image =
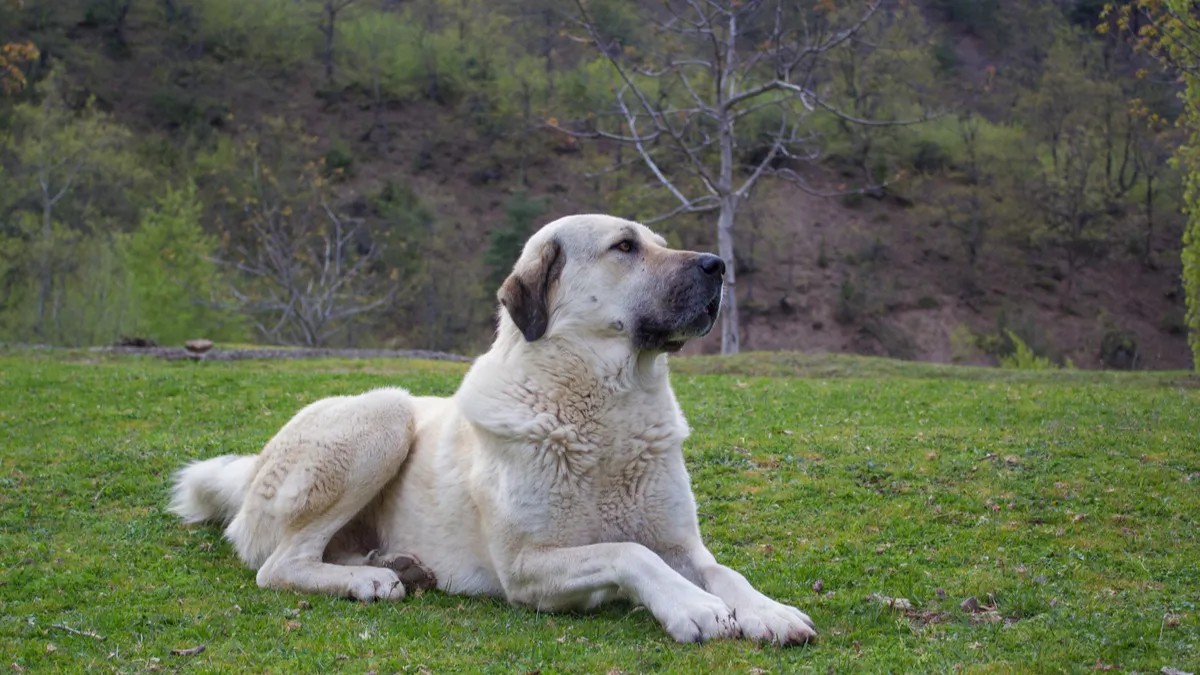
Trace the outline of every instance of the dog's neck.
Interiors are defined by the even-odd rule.
[[[522,437],[538,435],[536,418],[549,401],[561,402],[574,401],[598,414],[624,399],[641,396],[646,404],[657,397],[666,397],[675,405],[669,384],[666,356],[661,352],[635,350],[620,336],[604,337],[588,340],[558,338],[552,335],[528,342],[510,322],[502,321],[495,341],[489,351],[477,359],[456,395],[460,407],[469,420],[497,435]],[[514,402],[528,405],[532,414],[529,420],[498,418],[491,411],[511,410]]]

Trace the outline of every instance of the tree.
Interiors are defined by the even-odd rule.
[[[329,86],[333,85],[334,67],[334,44],[337,33],[337,19],[341,13],[357,0],[322,0],[321,11],[321,18],[319,29],[324,38],[323,59],[326,79]]]
[[[977,273],[980,259],[995,234],[1008,224],[1018,220],[1019,200],[1013,197],[1019,193],[1011,166],[1027,163],[1027,158],[1014,146],[1012,135],[1002,128],[992,125],[980,116],[965,112],[955,119],[955,131],[961,146],[961,156],[949,158],[948,166],[926,177],[927,188],[923,192],[917,211],[925,214],[930,224],[949,227],[957,236],[966,260],[965,293],[973,297],[979,290]]]
[[[317,162],[310,160],[299,164],[279,142],[293,135],[309,140],[297,127],[269,118],[260,133],[254,134],[235,153],[236,162],[245,168],[227,195],[238,221],[239,240],[229,243],[223,261],[241,274],[230,290],[242,310],[263,338],[275,343],[314,347],[326,345],[367,313],[386,308],[395,300],[399,271],[379,269],[381,250],[365,220],[346,217],[334,210]]]
[[[212,257],[217,245],[215,238],[204,232],[201,223],[203,211],[194,183],[182,189],[167,189],[156,201],[153,207],[144,209],[137,229],[121,239],[119,250],[123,268],[129,273],[133,310],[132,330],[138,335],[152,338],[162,344],[179,344],[190,338],[203,337],[214,339],[241,337],[240,325],[228,311],[223,311],[220,294],[222,281]]]
[[[1184,173],[1184,199],[1187,221],[1184,232],[1181,256],[1183,267],[1182,278],[1187,306],[1186,320],[1194,367],[1200,372],[1200,11],[1191,0],[1131,0],[1118,7],[1107,5],[1104,16],[1114,18],[1117,29],[1132,35],[1138,47],[1158,57],[1164,66],[1175,72],[1185,89],[1180,95],[1184,108],[1178,123],[1188,134],[1187,142],[1180,145],[1175,153],[1175,160]],[[1111,23],[1100,24],[1099,31],[1106,32],[1112,28]]]
[[[859,118],[842,110],[835,96],[825,92],[827,57],[837,49],[867,47],[854,41],[861,30],[880,12],[883,0],[855,3],[857,13],[823,0],[814,4],[772,0],[667,0],[661,14],[646,14],[642,23],[654,26],[661,54],[641,54],[637,47],[603,33],[583,0],[576,0],[586,37],[613,69],[618,128],[599,118],[580,128],[568,129],[551,121],[551,126],[569,134],[630,145],[657,182],[669,193],[677,205],[663,216],[646,220],[652,223],[681,213],[717,213],[718,254],[726,261],[726,299],[722,315],[722,353],[738,353],[740,336],[734,240],[737,214],[763,176],[781,176],[811,190],[792,166],[796,160],[815,159],[818,154],[814,121],[820,116],[862,125],[897,124]]]
[[[55,69],[38,87],[41,102],[21,104],[13,108],[14,132],[6,145],[11,157],[15,185],[37,209],[21,214],[22,227],[31,243],[28,252],[35,268],[33,276],[37,279],[37,306],[33,332],[38,339],[46,339],[50,321],[58,318],[59,305],[52,302],[58,277],[76,261],[68,260],[66,241],[84,230],[97,231],[111,229],[100,221],[106,217],[118,219],[120,215],[111,211],[105,215],[104,199],[123,199],[127,183],[142,180],[146,173],[126,149],[131,135],[88,101],[79,113],[72,111],[65,97],[63,74]],[[63,209],[69,209],[69,217],[62,216]]]
[[[1044,162],[1039,177],[1032,182],[1031,196],[1039,208],[1044,226],[1041,238],[1062,252],[1067,262],[1066,280],[1068,301],[1073,297],[1077,272],[1090,262],[1104,256],[1109,248],[1109,235],[1114,219],[1104,182],[1103,153],[1098,138],[1085,128],[1072,128],[1063,132],[1054,146],[1054,161]]]
[[[1031,201],[1039,208],[1041,230],[1033,234],[1062,253],[1068,266],[1065,274],[1067,299],[1071,300],[1079,269],[1109,253],[1112,232],[1124,207],[1123,200],[1139,179],[1140,167],[1133,155],[1134,124],[1128,106],[1115,103],[1124,96],[1109,69],[1111,61],[1094,42],[1085,41],[1075,28],[1061,29],[1048,54],[1038,87],[1026,94],[1022,107],[1027,125],[1035,139],[1041,142],[1036,176],[1029,184]]]
[[[485,292],[491,297],[508,276],[520,255],[525,242],[535,230],[535,222],[548,210],[545,198],[531,198],[522,191],[511,197],[504,205],[505,223],[492,228],[489,233],[488,247],[484,254],[484,263],[488,268]]]
[[[10,95],[18,92],[26,86],[26,77],[20,66],[24,63],[35,60],[39,57],[39,51],[33,43],[28,41],[0,44],[0,93]],[[19,9],[23,6],[23,0],[7,0],[7,2]]]

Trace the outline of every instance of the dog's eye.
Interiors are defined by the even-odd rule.
[[[633,251],[635,247],[634,243],[630,240],[622,240],[616,244],[612,247],[613,249],[623,253],[628,253]]]

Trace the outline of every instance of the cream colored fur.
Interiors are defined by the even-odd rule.
[[[667,250],[662,239],[641,225],[605,216],[572,216],[549,224],[531,238],[500,296],[504,304],[493,348],[475,361],[453,398],[414,397],[397,388],[326,399],[305,407],[254,457],[220,457],[186,466],[177,476],[172,510],[187,521],[228,521],[226,534],[263,587],[350,596],[364,601],[401,599],[406,593],[395,571],[379,563],[407,554],[435,573],[438,588],[449,593],[496,596],[542,610],[587,609],[610,600],[625,599],[645,606],[673,638],[684,642],[740,636],[786,644],[803,643],[816,634],[807,615],[758,593],[740,573],[719,564],[702,542],[681,446],[690,431],[669,385],[665,348],[637,348],[641,327],[681,312],[699,254]],[[696,336],[692,328],[672,330],[671,341]],[[544,331],[538,336],[537,309],[545,309]],[[619,242],[631,237],[637,247],[626,253]]]

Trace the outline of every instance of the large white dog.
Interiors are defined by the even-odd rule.
[[[453,398],[414,397],[396,387],[322,400],[305,407],[255,456],[225,456],[190,464],[177,474],[171,510],[188,522],[228,521],[225,534],[264,587],[348,596],[364,601],[403,599],[405,586],[434,585],[449,593],[502,596],[511,602],[546,610],[586,609],[619,598],[644,605],[676,641],[694,641],[741,636],[784,644],[804,643],[816,635],[808,615],[757,592],[741,574],[718,563],[703,544],[681,446],[690,432],[669,384],[666,354],[711,331],[720,307],[724,261],[713,255],[667,249],[664,240],[643,225],[607,216],[581,214],[554,221],[532,236],[498,295],[502,308],[494,346],[474,363]]]

